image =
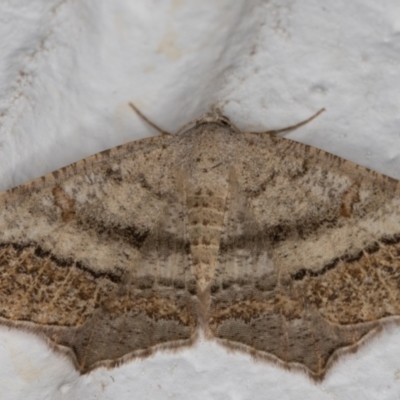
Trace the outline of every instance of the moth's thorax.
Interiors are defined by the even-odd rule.
[[[215,175],[219,175],[220,169],[216,168],[232,165],[234,163],[238,149],[238,141],[241,141],[241,134],[236,132],[232,128],[213,123],[209,123],[200,125],[186,132],[179,138],[183,140],[184,145],[182,147],[183,153],[179,154],[180,159],[176,160],[186,169],[192,173],[207,173],[217,169]]]

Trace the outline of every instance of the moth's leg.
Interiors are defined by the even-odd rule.
[[[268,134],[274,136],[278,134],[283,132],[287,132],[298,128],[310,122],[318,116],[323,112],[326,111],[324,107],[317,112],[313,115],[307,119],[294,125],[284,128],[276,130],[272,130],[263,132],[260,133],[264,134]]]
[[[163,130],[155,124],[148,119],[133,103],[129,103],[129,104],[133,110],[137,113],[140,118],[141,118],[152,127],[157,130],[157,131],[163,135],[170,135],[172,134],[168,132]]]

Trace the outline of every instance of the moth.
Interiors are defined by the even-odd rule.
[[[195,342],[200,332],[229,348],[240,350],[289,368],[303,368],[313,379],[321,379],[339,354],[353,350],[400,313],[400,201],[398,181],[371,171],[323,151],[278,136],[279,131],[259,133],[243,133],[226,117],[215,111],[185,126],[174,136],[161,131],[162,135],[133,142],[105,151],[0,194],[0,324],[33,332],[46,339],[51,346],[67,354],[80,372],[85,373],[99,366],[111,367],[127,360],[148,355],[159,349],[187,346]],[[297,128],[307,121],[281,131]]]

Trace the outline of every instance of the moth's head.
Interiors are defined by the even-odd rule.
[[[200,123],[217,123],[225,126],[229,126],[232,124],[231,123],[228,117],[224,116],[219,108],[211,108],[213,109],[209,112],[205,114],[197,120],[199,124]]]
[[[212,124],[221,125],[219,126],[229,128],[238,133],[242,132],[231,122],[229,118],[222,114],[221,110],[218,108],[212,108],[210,112],[208,112],[199,118],[186,124],[181,128],[180,128],[176,134],[181,134],[190,130],[193,128],[199,127],[203,125]]]
[[[236,133],[240,133],[240,130],[230,121],[228,117],[224,116],[219,108],[213,107],[210,112],[205,114],[199,118],[186,124],[179,129],[174,135],[180,135],[192,130],[192,129],[203,125],[212,124],[217,125],[228,128]],[[130,106],[138,116],[155,129],[163,135],[171,135],[171,133],[165,131],[148,119],[133,103],[129,103]]]

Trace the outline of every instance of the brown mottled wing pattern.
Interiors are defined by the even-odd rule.
[[[68,351],[81,373],[100,365],[112,365],[130,357],[148,354],[157,348],[180,346],[194,342],[199,328],[222,343],[289,366],[301,366],[317,379],[322,378],[331,362],[343,351],[354,348],[386,321],[400,315],[400,199],[398,182],[311,147],[265,134],[241,133],[224,117],[216,113],[195,121],[194,127],[176,136],[163,136],[131,143],[94,156],[0,195],[0,323],[30,329],[43,335],[55,346]]]
[[[190,270],[189,247],[185,226],[185,205],[181,187],[175,177],[170,148],[173,137],[162,136],[131,143],[99,154],[55,172],[45,177],[3,193],[0,197],[0,315],[2,323],[38,332],[70,354],[79,370],[84,373],[98,365],[115,363],[123,357],[147,354],[158,346],[177,346],[189,343],[194,339],[197,325],[194,283]]]
[[[211,291],[211,304],[209,324],[210,334],[227,346],[245,350],[257,356],[273,359],[287,366],[303,366],[314,378],[321,378],[330,364],[341,351],[353,348],[370,332],[376,330],[386,318],[400,315],[400,206],[399,185],[396,181],[314,148],[285,139],[259,134],[247,133],[231,175],[218,263]]]

